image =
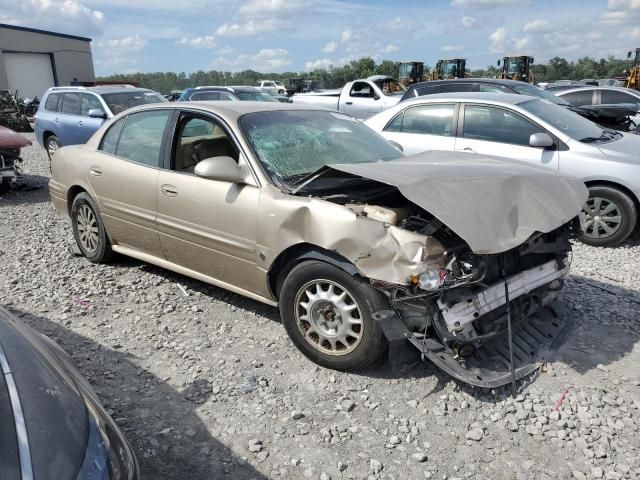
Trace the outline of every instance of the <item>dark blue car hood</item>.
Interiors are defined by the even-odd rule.
[[[34,478],[45,479],[74,480],[84,456],[88,432],[88,415],[85,404],[71,375],[66,371],[57,354],[43,336],[25,325],[0,307],[0,342],[17,389],[25,420]],[[4,425],[14,424],[13,411],[0,407],[0,439],[1,461],[5,460],[5,452],[11,452],[11,431],[3,431]],[[6,404],[2,397],[5,386],[4,377],[0,384],[0,404]],[[0,478],[5,479],[4,471],[0,467]],[[18,443],[13,430],[13,444]]]

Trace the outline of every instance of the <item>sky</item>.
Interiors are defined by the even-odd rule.
[[[539,64],[557,55],[572,60],[585,56],[599,58],[611,55],[622,58],[627,51],[640,46],[640,0],[357,0],[239,0],[0,0],[0,22],[91,37],[96,75],[159,71],[194,72],[200,70],[236,71],[250,69],[265,72],[298,71],[340,65],[365,56],[376,60],[423,61],[432,66],[440,58],[466,58],[469,69],[491,66],[503,55],[533,55]]]

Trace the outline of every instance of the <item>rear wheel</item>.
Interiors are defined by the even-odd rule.
[[[351,275],[327,263],[316,261],[306,261],[294,267],[283,282],[280,297],[280,310],[283,323],[291,340],[302,353],[314,362],[325,367],[341,370],[352,370],[364,368],[377,360],[386,349],[387,343],[380,326],[373,318],[372,314],[378,310],[389,308],[386,299],[365,280]]]
[[[605,186],[591,186],[589,190],[589,197],[583,208],[586,220],[581,239],[584,243],[595,246],[612,246],[624,241],[631,233],[637,224],[637,209],[633,200],[625,193],[613,187]]]
[[[101,218],[96,203],[85,191],[76,196],[73,202],[71,210],[71,217],[74,236],[78,247],[82,253],[90,262],[97,263],[106,262],[112,257],[113,253]]]

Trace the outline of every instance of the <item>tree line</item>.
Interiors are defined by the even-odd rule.
[[[201,85],[254,85],[261,79],[279,80],[286,84],[293,78],[315,79],[321,81],[324,88],[339,88],[349,81],[377,74],[398,77],[399,62],[387,60],[376,63],[372,58],[366,57],[332,68],[321,68],[303,72],[263,73],[252,70],[245,70],[236,72],[212,70],[190,73],[162,72],[118,74],[97,78],[101,81],[132,83],[166,94],[174,90],[182,90],[189,87]],[[590,78],[610,78],[623,76],[630,64],[628,60],[621,60],[610,56],[606,59],[597,60],[590,57],[584,57],[572,62],[560,57],[554,57],[545,64],[533,64],[532,71],[537,82],[552,81],[563,79],[578,80]],[[495,77],[500,73],[497,66],[489,66],[484,69],[469,70],[472,77]],[[430,72],[430,66],[425,65],[425,72]]]

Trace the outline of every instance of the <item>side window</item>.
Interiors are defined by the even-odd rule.
[[[561,98],[569,102],[574,106],[578,106],[593,105],[593,90],[589,89],[590,90],[582,90],[569,93],[561,96]]]
[[[405,133],[412,133],[445,136],[451,136],[455,106],[452,104],[438,104],[434,105],[425,105],[408,108],[404,112],[404,116],[399,115],[393,119],[386,129],[389,131],[401,131]]]
[[[485,84],[479,84],[479,92],[496,93],[504,93],[507,91],[503,88],[498,86]]]
[[[404,114],[404,111],[402,111],[393,118],[387,125],[384,129],[384,131],[393,132],[402,132],[402,126]]]
[[[74,115],[80,115],[81,99],[81,95],[78,93],[66,93],[63,95],[62,102],[61,113],[69,114]]]
[[[211,118],[192,114],[183,114],[179,120],[172,161],[172,169],[179,172],[193,173],[194,169],[198,162],[208,158],[223,156],[228,156],[233,158],[237,161],[239,157],[236,147],[225,131],[217,121]]]
[[[53,93],[55,94],[50,94],[47,98],[45,105],[45,110],[50,111],[56,112],[59,111],[59,102],[61,95],[62,94]]]
[[[230,94],[226,92],[220,92],[220,98],[218,98],[222,101],[236,101],[236,98]]]
[[[355,82],[352,87],[350,92],[350,96],[356,98],[374,98],[374,93],[373,88],[368,83],[364,82]]]
[[[113,124],[107,131],[103,137],[100,145],[99,149],[107,153],[115,155],[118,141],[123,126],[125,122],[126,118],[122,118]]]
[[[435,86],[430,86],[418,88],[416,90],[416,96],[423,96],[427,95],[440,93],[441,89],[442,88],[439,85]]]
[[[631,103],[635,104],[640,102],[640,98],[635,97],[632,95],[625,92],[620,91],[608,90],[601,90],[601,104],[610,104]]]
[[[125,159],[151,166],[158,167],[160,162],[160,154],[163,141],[165,128],[171,111],[165,110],[157,110],[135,113],[127,116],[116,150],[116,155]]]
[[[463,136],[465,138],[510,144],[528,146],[530,136],[535,133],[541,133],[545,131],[518,114],[504,109],[492,107],[475,105],[465,105],[464,117]]]
[[[95,95],[89,94],[83,94],[81,102],[81,115],[88,116],[90,110],[94,109],[98,109],[104,111],[104,107],[102,105],[100,101]]]

